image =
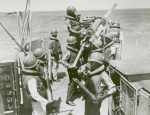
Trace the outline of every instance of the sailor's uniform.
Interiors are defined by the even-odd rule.
[[[23,85],[25,89],[26,93],[26,97],[31,101],[32,107],[33,110],[32,115],[46,115],[46,105],[48,102],[47,98],[47,94],[46,89],[41,79],[40,80],[40,76],[41,74],[37,71],[33,71],[33,72],[32,74],[32,70],[25,71],[24,69],[24,73],[22,78],[23,80]],[[36,72],[38,73],[35,73]]]

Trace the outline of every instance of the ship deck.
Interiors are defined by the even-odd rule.
[[[53,87],[52,85],[53,91],[53,96],[54,100],[58,100],[56,101],[58,109],[57,111],[58,113],[56,114],[61,115],[84,115],[84,109],[85,111],[84,105],[85,101],[82,101],[82,94],[76,95],[75,94],[73,98],[74,100],[74,104],[75,102],[76,106],[72,106],[68,105],[65,103],[67,94],[67,90],[69,81],[69,77],[66,74],[66,68],[61,65],[59,67],[59,73],[58,78],[62,81],[58,82],[53,82]],[[104,100],[102,104],[104,105],[101,107],[101,115],[107,115],[108,109],[107,110],[108,106],[108,100],[106,100],[108,99]]]
[[[63,67],[60,63],[59,69],[59,73],[58,78],[62,81],[58,82],[53,82],[53,86],[52,87],[54,91],[53,92],[54,100],[58,100],[60,97],[61,101],[59,101],[57,105],[58,105],[59,109],[58,115],[84,115],[84,109],[85,111],[84,105],[85,101],[82,101],[82,95],[77,95],[73,96],[75,97],[74,104],[75,102],[76,106],[70,106],[65,103],[67,94],[67,86],[69,82],[69,78],[70,77],[66,76],[66,71],[67,71],[65,67]],[[129,45],[123,44],[122,54],[121,56],[122,60],[126,59],[137,58],[147,57],[148,55],[148,54],[147,50],[144,50],[144,51],[141,49],[140,48]],[[102,104],[101,109],[100,108],[101,115],[108,115],[108,99],[105,99]],[[141,50],[141,53],[143,54],[138,55]],[[61,83],[61,87],[60,85]]]

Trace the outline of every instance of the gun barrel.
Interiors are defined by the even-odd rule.
[[[49,83],[52,78],[51,77],[51,68],[52,70],[51,65],[51,57],[49,53],[48,54],[48,70],[49,76],[47,76],[47,86],[48,84],[47,88],[49,96],[48,94],[49,98],[49,100],[53,100],[53,96],[51,84]],[[50,52],[50,51],[49,50],[49,52]]]
[[[16,41],[15,42],[26,55],[27,55],[27,54],[19,44],[15,39],[7,30],[0,22],[1,25],[7,33],[12,39],[12,40]]]
[[[84,50],[85,44],[85,40],[87,39],[87,36],[85,36],[83,42],[84,40],[84,43],[83,43],[81,48],[80,49],[76,58],[73,64],[73,65],[75,68],[81,55]]]
[[[109,10],[104,16],[105,18],[109,18],[109,17],[117,5],[115,2],[112,7],[111,6],[111,10],[110,8]]]
[[[85,41],[80,49],[80,51],[79,51],[77,56],[73,64],[73,65],[75,68],[81,55],[83,51],[85,46]]]
[[[45,67],[44,66],[45,70],[45,73],[44,71],[46,80],[47,87],[46,92],[47,90],[47,97],[49,101],[52,101],[53,99],[52,90],[49,78],[47,74],[47,71]]]
[[[77,80],[76,82],[77,84],[83,91],[92,101],[93,99],[94,101],[95,97],[84,85]]]

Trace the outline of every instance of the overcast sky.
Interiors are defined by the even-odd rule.
[[[77,9],[78,10],[95,10],[104,9],[108,9],[114,4],[112,3],[117,3],[117,5],[116,9],[120,9],[135,8],[150,8],[150,0],[30,0],[31,2],[31,10],[34,11],[42,11],[59,10],[66,10],[67,7],[71,5],[71,6],[75,6]],[[8,12],[19,11],[23,11],[25,8],[26,0],[0,0],[0,12]]]

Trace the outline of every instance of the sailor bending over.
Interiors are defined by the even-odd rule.
[[[112,95],[116,90],[115,84],[113,83],[111,79],[104,70],[104,66],[103,63],[104,57],[101,53],[97,52],[95,52],[91,54],[88,60],[88,62],[86,66],[86,71],[83,73],[87,76],[86,78],[86,82],[85,87],[82,83],[81,84],[79,80],[74,78],[73,80],[76,82],[83,91],[85,95],[85,115],[100,115],[100,109],[102,101],[106,98]]]

